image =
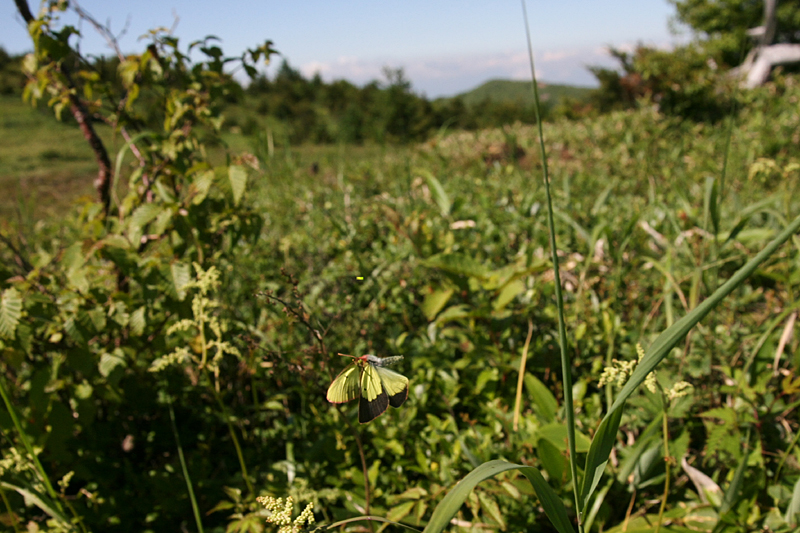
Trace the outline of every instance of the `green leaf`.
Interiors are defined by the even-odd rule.
[[[551,423],[539,428],[536,432],[536,438],[547,440],[561,450],[567,450],[568,437],[567,426],[559,423]],[[590,442],[589,438],[585,435],[576,430],[575,436],[576,440],[576,452],[583,453],[589,450]]]
[[[451,254],[441,254],[433,256],[420,262],[424,266],[440,270],[451,274],[482,279],[488,278],[489,273],[489,269],[482,264],[478,262],[470,256],[453,253]]]
[[[795,527],[800,524],[800,479],[798,479],[794,486],[792,494],[792,498],[787,509],[785,516],[785,521],[793,527]]]
[[[450,298],[455,290],[452,289],[442,289],[426,295],[421,307],[423,312],[428,320],[432,321]]]
[[[761,251],[741,268],[726,282],[709,297],[688,314],[661,333],[646,352],[627,382],[619,392],[614,402],[602,422],[593,440],[586,460],[585,475],[582,486],[581,499],[584,508],[599,482],[615,440],[625,402],[643,381],[669,353],[671,349],[685,338],[686,334],[726,297],[754,272],[758,266],[770,256],[800,228],[800,216],[792,221],[780,234]]]
[[[556,399],[546,386],[537,378],[531,374],[526,374],[524,378],[524,383],[525,387],[532,398],[533,402],[537,409],[537,414],[547,422],[554,422],[558,406]]]
[[[14,339],[16,329],[22,314],[22,299],[19,293],[14,287],[10,287],[3,292],[0,298],[0,338]]]
[[[588,504],[589,498],[596,488],[601,478],[613,447],[616,441],[616,437],[623,412],[622,407],[615,411],[611,411],[603,420],[594,436],[587,456],[581,493],[582,506],[584,510]]]
[[[453,320],[464,318],[471,316],[469,306],[461,304],[448,307],[436,317],[436,323],[441,325]]]
[[[129,323],[131,328],[131,333],[136,336],[142,335],[146,326],[146,316],[145,318],[146,307],[143,306],[134,311],[131,315]]]
[[[424,175],[432,194],[434,200],[437,204],[440,210],[442,216],[447,217],[450,213],[452,204],[450,199],[440,182],[432,173],[426,170],[419,171]]]
[[[388,511],[386,518],[393,521],[398,521],[404,518],[409,514],[416,503],[413,499],[394,506]]]
[[[148,223],[156,218],[161,213],[162,209],[161,205],[151,203],[141,205],[135,209],[130,218],[129,226],[132,231],[140,230]]]
[[[496,500],[489,495],[483,492],[478,492],[478,498],[481,504],[483,511],[487,514],[499,525],[502,530],[506,530],[506,524]]]
[[[242,165],[233,165],[229,167],[228,175],[233,195],[233,200],[235,205],[238,205],[244,192],[247,181],[247,171]]]
[[[497,311],[501,310],[519,294],[525,291],[526,288],[524,283],[521,280],[517,279],[506,284],[500,292],[493,304],[493,309]]]
[[[101,375],[106,378],[119,366],[125,367],[126,365],[124,358],[116,352],[114,353],[103,353],[99,362],[98,369]]]
[[[67,519],[52,502],[48,497],[34,490],[9,483],[4,481],[0,481],[0,487],[15,491],[20,494],[24,498],[26,505],[34,505],[56,520],[64,524],[70,524]]]
[[[186,295],[185,287],[191,280],[191,267],[187,264],[178,262],[174,262],[170,266],[172,274],[174,286],[178,299],[182,301]]]
[[[537,456],[547,472],[551,479],[561,483],[563,479],[566,466],[566,456],[553,444],[548,440],[543,438],[538,440],[537,447]]]
[[[727,490],[724,495],[720,509],[720,514],[726,513],[732,508],[741,489],[744,481],[744,476],[747,466],[749,453],[747,447],[749,445],[750,431],[748,427],[748,431],[744,441],[745,445],[744,453],[736,470],[733,478]]]
[[[207,170],[198,174],[197,174],[191,186],[192,196],[192,204],[197,205],[201,204],[207,196],[215,176],[213,170]]]
[[[707,176],[705,186],[704,208],[706,220],[710,219],[712,226],[714,235],[718,234],[719,230],[719,216],[718,193],[718,188],[717,179]]]
[[[532,467],[510,463],[500,460],[494,460],[483,464],[471,472],[450,490],[436,507],[424,532],[429,533],[440,533],[450,526],[450,521],[457,513],[475,486],[481,482],[503,472],[516,469],[528,478],[534,489],[546,514],[559,533],[575,533],[573,529],[564,504],[555,492],[547,483],[539,471]]]

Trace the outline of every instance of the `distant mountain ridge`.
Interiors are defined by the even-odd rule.
[[[492,79],[469,91],[450,97],[438,99],[442,101],[452,100],[460,97],[468,107],[474,106],[486,100],[499,103],[504,102],[522,103],[528,105],[533,103],[533,98],[530,81],[507,80],[501,79]],[[581,100],[585,100],[594,89],[586,87],[558,84],[551,84],[544,82],[539,82],[539,92],[540,98],[543,102],[554,103],[565,96]]]

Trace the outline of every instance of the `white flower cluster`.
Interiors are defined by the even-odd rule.
[[[618,388],[623,386],[645,355],[644,349],[637,343],[636,348],[638,357],[638,361],[619,361],[613,358],[611,366],[605,367],[600,377],[599,382],[600,387],[606,384],[614,383]],[[680,381],[675,383],[672,387],[664,392],[666,399],[670,402],[678,398],[688,395],[692,386],[691,384],[685,381]],[[651,393],[656,393],[659,386],[654,372],[650,372],[645,380],[645,385]]]
[[[599,379],[599,385],[602,386],[611,383],[615,384],[619,389],[625,384],[643,357],[645,353],[641,345],[637,343],[636,349],[637,349],[638,360],[634,361],[620,361],[612,358],[611,366],[605,367]],[[657,389],[657,383],[655,375],[652,371],[645,379],[645,385],[651,393],[655,393]]]
[[[294,504],[292,497],[282,498],[274,498],[270,496],[257,497],[257,501],[263,505],[270,514],[267,518],[267,523],[273,523],[279,526],[278,533],[299,533],[305,524],[311,525],[315,522],[313,511],[313,502],[308,504],[298,517],[293,522],[291,518]]]

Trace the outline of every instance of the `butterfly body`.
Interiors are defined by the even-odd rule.
[[[330,385],[327,392],[327,400],[333,403],[344,403],[359,397],[359,423],[366,423],[378,417],[390,406],[397,408],[401,406],[407,398],[409,380],[404,376],[385,367],[403,359],[403,356],[397,356],[381,358],[374,355],[350,356],[346,354],[338,354],[351,357],[355,360],[339,374]]]

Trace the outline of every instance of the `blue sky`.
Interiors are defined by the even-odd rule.
[[[318,71],[326,81],[343,78],[359,84],[382,78],[382,67],[403,67],[415,90],[430,97],[446,96],[466,91],[491,78],[529,79],[525,34],[519,0],[486,1],[466,0],[298,0],[247,0],[232,2],[201,0],[81,0],[79,4],[101,22],[109,22],[114,33],[129,27],[120,41],[123,52],[135,52],[143,47],[136,39],[151,27],[172,26],[178,16],[175,33],[184,45],[210,34],[221,37],[223,51],[232,56],[269,38],[291,65],[309,76]],[[589,65],[616,66],[604,50],[609,45],[627,49],[639,42],[666,48],[679,39],[669,33],[668,22],[675,9],[665,0],[528,0],[527,4],[538,77],[547,82],[594,86],[594,79],[584,66]],[[12,1],[6,0],[0,7],[0,45],[12,54],[31,50],[30,40]],[[90,25],[83,24],[81,50],[86,54],[109,54],[109,50]],[[34,13],[39,7],[38,0],[28,0]]]

